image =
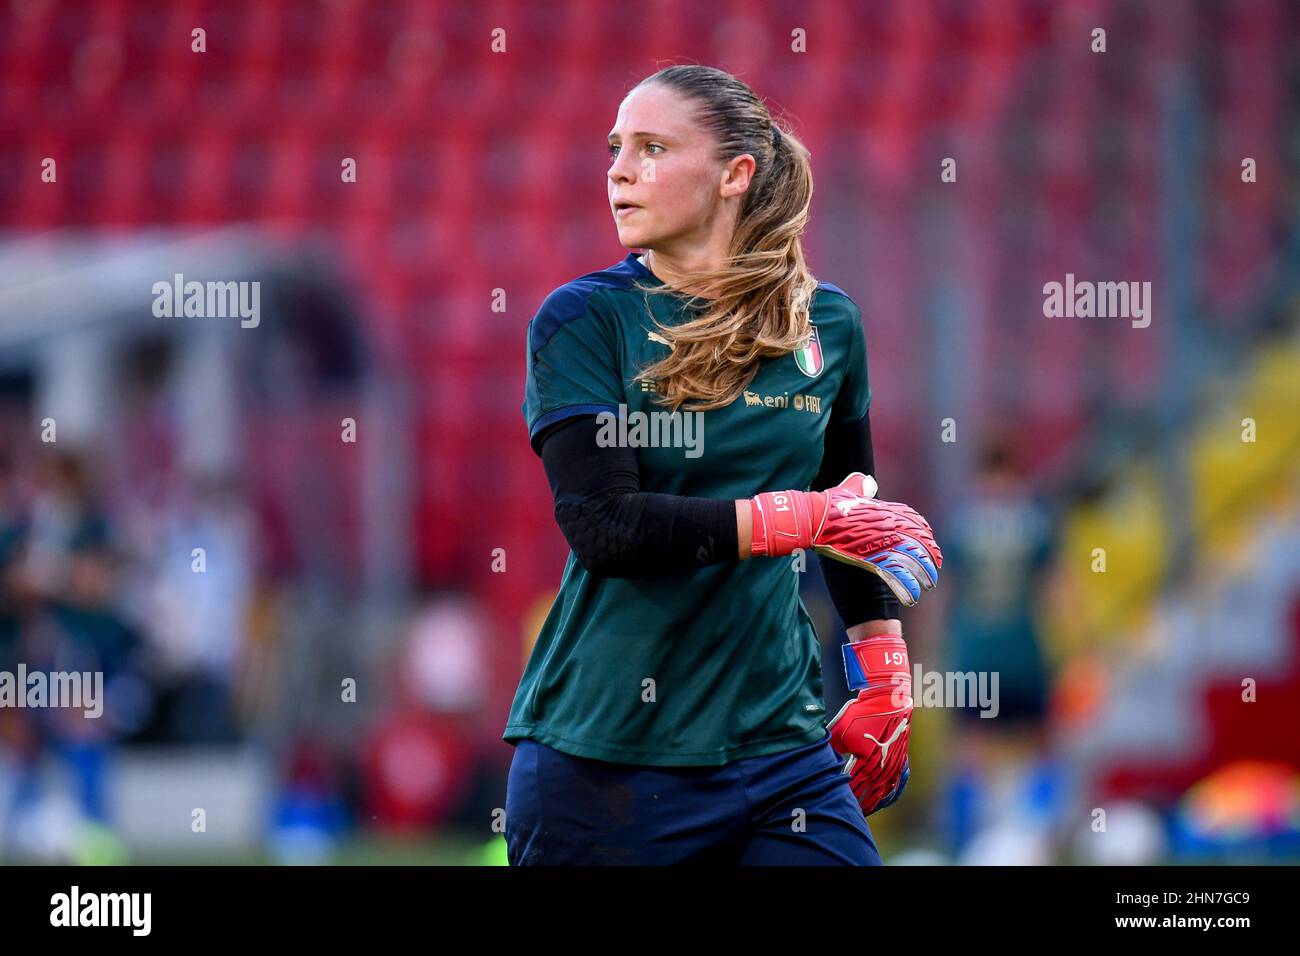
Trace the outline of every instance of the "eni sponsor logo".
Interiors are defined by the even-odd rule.
[[[820,396],[808,394],[797,393],[792,396],[787,392],[777,395],[763,394],[746,390],[742,393],[746,407],[762,407],[782,409],[791,408],[819,415],[822,411],[822,400]]]
[[[787,391],[776,395],[743,390],[744,407],[763,407],[777,409],[791,408],[797,411],[804,411],[814,414],[822,414],[822,396],[800,393],[792,395]],[[640,380],[640,391],[665,393],[664,383],[659,380],[650,381]]]

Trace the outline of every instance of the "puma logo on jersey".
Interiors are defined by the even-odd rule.
[[[880,765],[883,767],[887,758],[889,748],[908,727],[908,721],[905,717],[896,728],[894,732],[888,740],[883,743],[869,733],[863,733],[864,737],[871,740],[881,748]]]

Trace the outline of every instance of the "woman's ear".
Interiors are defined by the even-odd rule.
[[[728,197],[743,194],[750,186],[756,167],[756,162],[752,154],[744,153],[728,161],[724,168],[724,172],[720,190],[723,197]]]

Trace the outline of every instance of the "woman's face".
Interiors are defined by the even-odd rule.
[[[744,192],[749,173],[742,171],[738,190],[732,168],[738,160],[723,163],[714,158],[715,145],[710,133],[695,124],[693,103],[678,93],[657,83],[635,88],[623,101],[609,136],[611,164],[607,174],[608,195],[620,242],[626,248],[666,249],[675,245],[703,242],[718,231],[726,197]]]

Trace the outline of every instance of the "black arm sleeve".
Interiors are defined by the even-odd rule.
[[[882,580],[876,575],[819,555],[819,562],[828,590],[846,629],[869,620],[883,620],[899,618],[901,608],[897,599]],[[846,424],[829,424],[826,431],[822,464],[812,486],[815,491],[831,487],[855,470],[876,477],[868,412],[857,422]]]
[[[667,495],[640,491],[637,449],[630,447],[600,447],[597,441],[599,426],[595,415],[579,415],[557,422],[538,435],[537,442],[555,503],[555,518],[580,564],[593,574],[610,577],[639,578],[678,573],[703,566],[738,560],[738,535],[734,500]]]

